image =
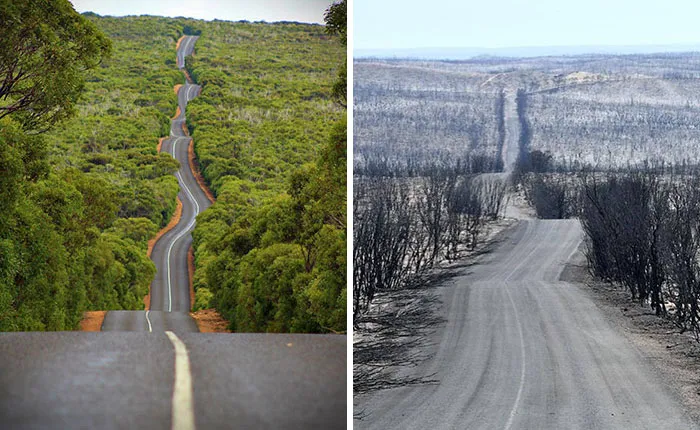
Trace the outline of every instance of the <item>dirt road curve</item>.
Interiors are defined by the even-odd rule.
[[[416,369],[408,369],[409,374],[432,375],[440,383],[380,391],[356,399],[355,412],[362,412],[366,418],[355,421],[355,428],[450,429],[695,429],[675,398],[656,375],[643,355],[609,324],[588,296],[578,286],[558,280],[564,265],[576,250],[583,235],[577,220],[530,220],[520,222],[480,265],[471,267],[440,289],[447,324],[434,334],[434,345],[425,347],[434,356]]]

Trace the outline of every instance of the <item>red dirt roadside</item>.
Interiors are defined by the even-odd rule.
[[[193,140],[190,140],[190,144],[188,147],[188,158],[191,170],[193,173],[196,180],[200,187],[204,192],[211,203],[215,203],[215,198],[213,194],[206,184],[202,175],[199,169],[194,152],[194,147]]]
[[[80,331],[84,331],[93,332],[101,331],[101,327],[103,323],[105,317],[106,311],[85,311],[82,319],[80,322]]]
[[[228,322],[214,309],[204,309],[196,312],[191,312],[190,315],[196,322],[201,333],[232,333],[228,328]]]

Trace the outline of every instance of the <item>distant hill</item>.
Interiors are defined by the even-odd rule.
[[[700,51],[700,44],[693,45],[647,45],[613,46],[598,45],[582,46],[553,46],[531,47],[484,48],[466,47],[461,48],[449,47],[394,49],[354,49],[354,57],[359,58],[373,57],[382,58],[411,58],[437,60],[442,59],[464,60],[479,57],[489,56],[496,57],[532,57],[592,54],[643,54],[673,52],[687,52]]]

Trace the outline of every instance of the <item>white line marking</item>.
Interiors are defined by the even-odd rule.
[[[521,398],[524,386],[526,369],[524,338],[522,328],[516,306],[506,284],[505,289],[512,307],[518,328],[521,350],[521,371],[519,387],[516,397],[516,399],[510,412],[509,418],[503,430],[509,430],[513,423]]]
[[[172,400],[172,423],[171,428],[174,430],[195,430],[193,399],[193,392],[189,358],[185,344],[171,331],[165,331],[166,334],[173,345],[175,350],[175,379]]]
[[[180,64],[181,64],[180,68],[184,68],[185,66],[185,57],[187,56],[188,46],[194,38],[191,36],[187,36],[185,40],[184,46],[182,48],[180,56],[181,56],[181,60]]]
[[[152,332],[152,326],[149,318],[149,314],[150,310],[147,310],[145,313],[146,319],[148,324],[149,332]]]
[[[196,221],[196,216],[200,213],[200,208],[192,193],[185,183],[179,171],[175,173],[179,183],[184,189],[188,197],[195,206],[195,211],[194,216],[185,228],[173,239],[168,248],[166,259],[166,272],[168,288],[168,312],[172,312],[172,286],[170,265],[171,253],[173,247],[176,242],[187,234],[193,227]],[[184,68],[184,58],[188,49],[194,38],[188,35],[185,39],[178,53],[178,59],[182,59],[182,68]],[[185,136],[177,136],[173,143],[171,155],[176,159],[176,147],[180,138]],[[188,83],[186,82],[185,86],[187,90],[185,94],[185,103],[188,101],[190,89],[195,86],[187,87]],[[181,109],[179,117],[184,117],[185,109]],[[175,137],[171,126],[170,135]],[[178,89],[178,97],[180,91],[184,88]]]
[[[194,225],[196,221],[196,216],[200,213],[200,208],[196,200],[190,190],[185,183],[180,174],[180,172],[176,172],[176,176],[180,184],[184,189],[187,195],[194,205],[195,207],[195,211],[194,216],[183,231],[182,231],[173,239],[168,248],[166,259],[167,263],[166,265],[167,269],[168,293],[169,304],[168,307],[168,312],[172,312],[172,293],[171,282],[170,259],[172,249],[174,245],[178,240],[186,235]],[[184,137],[178,137],[173,144],[172,151],[172,156],[177,159],[175,155],[177,142]]]
[[[503,430],[510,430],[514,420],[521,399],[525,381],[526,367],[526,355],[523,332],[516,306],[508,288],[508,282],[515,272],[520,269],[539,248],[542,243],[540,240],[527,255],[511,272],[504,280],[504,287],[512,307],[518,329],[521,351],[521,372],[519,386],[515,401],[509,415],[509,418]],[[526,238],[533,227],[532,223],[528,223],[526,233],[522,238]]]
[[[180,61],[178,67],[180,68],[184,68],[184,61],[186,49],[187,44],[190,39],[187,35],[184,40],[184,44],[181,44],[181,48],[179,52],[178,53]]]

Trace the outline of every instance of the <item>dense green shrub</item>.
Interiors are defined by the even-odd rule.
[[[174,64],[176,42],[189,20],[151,17],[105,18],[86,13],[87,20],[111,40],[111,55],[84,72],[84,86],[80,98],[71,109],[75,116],[55,124],[46,134],[27,134],[22,127],[24,117],[15,115],[0,119],[0,206],[4,209],[0,222],[0,330],[55,330],[76,329],[84,310],[143,309],[142,300],[155,273],[155,265],[146,257],[147,241],[168,221],[175,209],[179,183],[172,174],[180,165],[168,155],[155,152],[158,138],[169,134],[170,118],[178,104],[172,86],[185,80]]]
[[[345,220],[346,134],[344,109],[332,96],[333,85],[344,65],[344,47],[321,26],[291,23],[276,24],[212,22],[200,24],[202,35],[196,45],[196,55],[186,63],[189,73],[203,88],[202,95],[188,105],[188,126],[194,138],[195,150],[205,178],[217,197],[217,203],[200,215],[193,235],[196,259],[195,287],[197,306],[214,305],[231,323],[231,328],[238,331],[303,332],[345,332],[346,255]]]

